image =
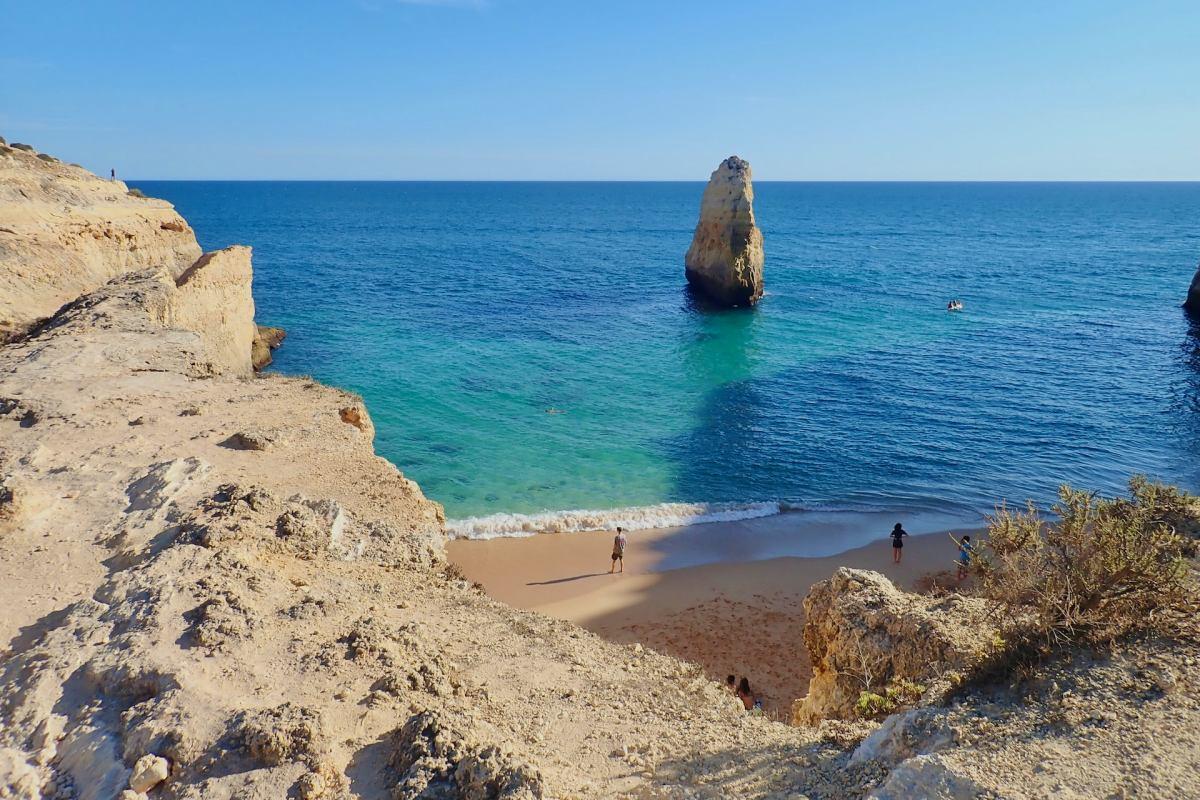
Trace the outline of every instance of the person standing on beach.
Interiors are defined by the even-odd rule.
[[[610,575],[616,570],[618,560],[620,563],[620,572],[623,572],[623,556],[627,541],[626,535],[621,527],[617,527],[617,533],[613,540],[612,565],[610,568]]]
[[[893,563],[901,563],[903,543],[903,538],[910,535],[902,528],[901,523],[897,522],[891,532],[890,536],[892,540],[893,558]]]

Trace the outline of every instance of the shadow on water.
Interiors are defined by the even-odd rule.
[[[683,300],[682,307],[686,312],[698,314],[714,313],[719,314],[753,314],[757,310],[753,307],[739,308],[729,308],[714,301],[708,296],[694,288],[691,284],[684,284],[683,291]]]

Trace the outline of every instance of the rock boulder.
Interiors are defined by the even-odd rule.
[[[272,363],[272,352],[279,348],[286,336],[286,331],[282,328],[258,325],[252,347],[252,366],[255,371],[261,370]]]
[[[804,638],[810,654],[813,672],[807,696],[794,704],[793,715],[797,723],[810,724],[825,718],[843,719],[855,716],[857,703],[863,691],[881,694],[899,681],[909,681],[931,691],[931,686],[949,680],[951,673],[965,671],[985,654],[995,632],[984,620],[985,610],[983,600],[958,596],[935,598],[902,592],[881,574],[870,571],[841,568],[831,578],[814,585],[804,602],[805,617]]]
[[[698,291],[719,305],[731,307],[754,305],[763,295],[763,266],[764,258],[762,233],[756,225],[753,210],[753,193],[750,164],[737,156],[731,156],[720,164],[712,174],[702,197],[700,215],[691,245],[685,257],[685,273],[688,281]]]

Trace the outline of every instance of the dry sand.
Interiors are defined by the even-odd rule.
[[[608,639],[623,643],[639,643],[701,665],[709,676],[719,681],[729,674],[748,677],[770,715],[783,718],[793,701],[805,694],[810,670],[802,640],[802,601],[813,584],[830,576],[840,565],[877,570],[906,588],[922,575],[953,567],[955,548],[944,529],[916,534],[945,524],[946,518],[929,519],[907,526],[914,534],[907,542],[901,564],[893,564],[888,532],[894,519],[892,515],[796,513],[766,519],[630,532],[624,574],[608,574],[612,532],[542,534],[528,537],[452,541],[446,552],[470,580],[482,583],[489,595],[510,605],[573,621]],[[824,552],[864,539],[864,530],[875,542],[829,555],[814,556],[777,555],[791,551]],[[953,530],[979,536],[978,523]]]

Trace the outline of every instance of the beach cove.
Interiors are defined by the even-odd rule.
[[[802,637],[804,621],[802,602],[812,585],[831,576],[839,567],[877,570],[905,589],[927,574],[953,569],[954,546],[947,534],[978,536],[982,531],[980,519],[949,528],[946,516],[931,515],[904,522],[910,534],[901,564],[893,564],[888,532],[896,516],[885,512],[860,514],[800,512],[748,520],[629,532],[624,573],[608,574],[613,531],[558,533],[485,540],[456,539],[447,544],[447,555],[470,581],[479,582],[490,596],[509,605],[577,623],[612,642],[637,643],[700,665],[711,679],[722,682],[727,674],[749,677],[768,715],[786,720],[792,702],[804,695],[811,672]]]

